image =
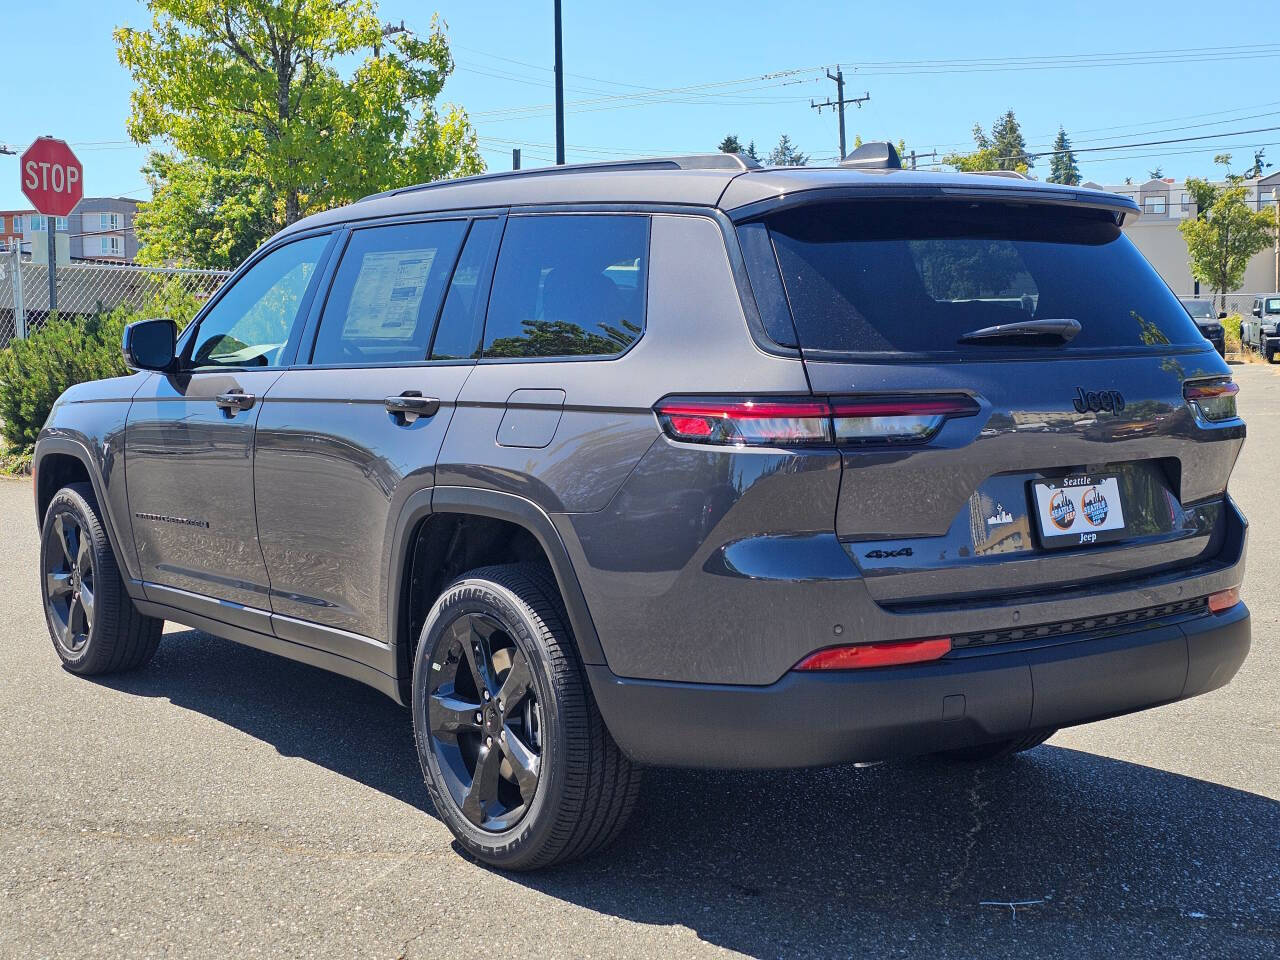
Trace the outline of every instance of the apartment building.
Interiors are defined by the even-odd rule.
[[[46,218],[32,210],[0,210],[0,249],[7,251],[15,244],[20,243],[26,233],[45,230]],[[55,221],[55,230],[63,233],[68,229],[69,221],[67,217],[57,217]]]
[[[100,197],[83,198],[70,215],[69,226],[71,237],[70,255],[73,260],[84,259],[132,262],[136,257],[138,245],[133,225],[140,201],[126,198]]]
[[[1177,228],[1181,222],[1197,213],[1196,205],[1184,182],[1167,178],[1150,180],[1140,184],[1101,185],[1092,181],[1081,185],[1132,197],[1142,209],[1142,215],[1125,226],[1125,232],[1178,295],[1192,295],[1195,291],[1195,282],[1190,272],[1185,241]],[[1228,292],[1235,294],[1251,294],[1277,291],[1277,254],[1274,248],[1267,248],[1251,260],[1239,290]],[[1247,202],[1253,209],[1276,211],[1277,199],[1280,195],[1280,171],[1265,177],[1244,181]],[[1225,182],[1217,182],[1218,187],[1226,187]]]

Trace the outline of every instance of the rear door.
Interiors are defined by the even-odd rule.
[[[1122,234],[1113,212],[1060,206],[932,199],[928,201],[855,201],[811,205],[776,215],[766,223],[814,393],[835,399],[844,470],[835,521],[837,532],[876,600],[891,605],[1054,591],[1189,565],[1219,552],[1225,535],[1225,488],[1245,431],[1230,400],[1193,406],[1183,395],[1187,385],[1225,380],[1230,373],[1165,284]]]
[[[255,522],[253,471],[254,432],[265,396],[296,349],[301,317],[310,301],[331,239],[327,233],[287,242],[268,251],[230,283],[185,338],[175,374],[151,376],[134,397],[125,428],[127,488],[136,546],[148,594],[157,601],[192,607],[238,623],[254,614],[238,608],[268,609],[268,580]],[[262,616],[249,625],[267,628]],[[200,599],[213,599],[216,610]]]
[[[300,363],[284,373],[266,396],[258,426],[255,466],[255,495],[277,633],[288,640],[315,641],[314,624],[328,629],[321,641],[359,659],[371,640],[386,644],[388,602],[386,596],[387,542],[392,520],[408,496],[432,485],[436,459],[459,392],[475,364],[490,266],[501,230],[501,217],[455,218],[368,226],[352,230],[318,316],[314,337],[305,337]]]

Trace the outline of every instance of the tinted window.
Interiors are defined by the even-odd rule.
[[[1270,313],[1280,313],[1280,298],[1267,298],[1265,302],[1265,312]]]
[[[193,367],[219,366],[266,367],[279,365],[302,300],[320,257],[329,241],[327,234],[291,242],[269,253],[239,278],[202,319],[189,355]]]
[[[385,364],[426,360],[436,316],[467,225],[462,219],[375,227],[353,231],[335,275],[320,324],[312,357],[313,364]]]
[[[504,235],[486,318],[484,355],[500,357],[607,355],[621,353],[639,337],[643,328],[648,252],[648,217],[627,215],[552,215],[509,218]]]
[[[431,349],[431,359],[460,359],[473,357],[478,350],[480,327],[483,321],[484,305],[481,298],[484,275],[498,231],[499,220],[494,219],[473,221],[462,253],[450,283],[441,317]]]
[[[966,355],[1008,350],[1007,345],[958,345],[961,334],[988,326],[1034,319],[1076,319],[1084,326],[1070,348],[1125,348],[1174,344],[1197,346],[1202,337],[1174,295],[1106,212],[990,203],[869,201],[804,207],[777,216],[768,222],[802,348],[865,353],[963,351]]]

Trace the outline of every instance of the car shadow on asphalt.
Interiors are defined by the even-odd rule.
[[[506,874],[511,881],[602,914],[645,924],[686,927],[705,941],[755,957],[849,954],[1088,956],[1273,955],[1280,931],[1280,804],[1270,798],[1149,767],[1053,746],[1052,742],[1010,762],[985,766],[948,766],[922,761],[819,770],[747,772],[650,770],[634,818],[616,845],[596,858],[533,874]],[[315,763],[433,815],[416,758],[407,710],[356,682],[194,631],[167,634],[154,662],[142,671],[98,680],[123,693],[159,697],[237,728],[288,755]]]

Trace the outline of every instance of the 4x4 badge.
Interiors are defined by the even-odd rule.
[[[864,555],[868,559],[885,559],[903,557],[909,557],[913,555],[913,549],[910,547],[904,547],[899,549],[888,551],[877,549],[869,551]]]
[[[1077,386],[1077,394],[1073,399],[1073,404],[1077,412],[1081,413],[1090,412],[1099,412],[1120,413],[1125,407],[1124,396],[1117,390],[1087,391],[1082,387]]]

